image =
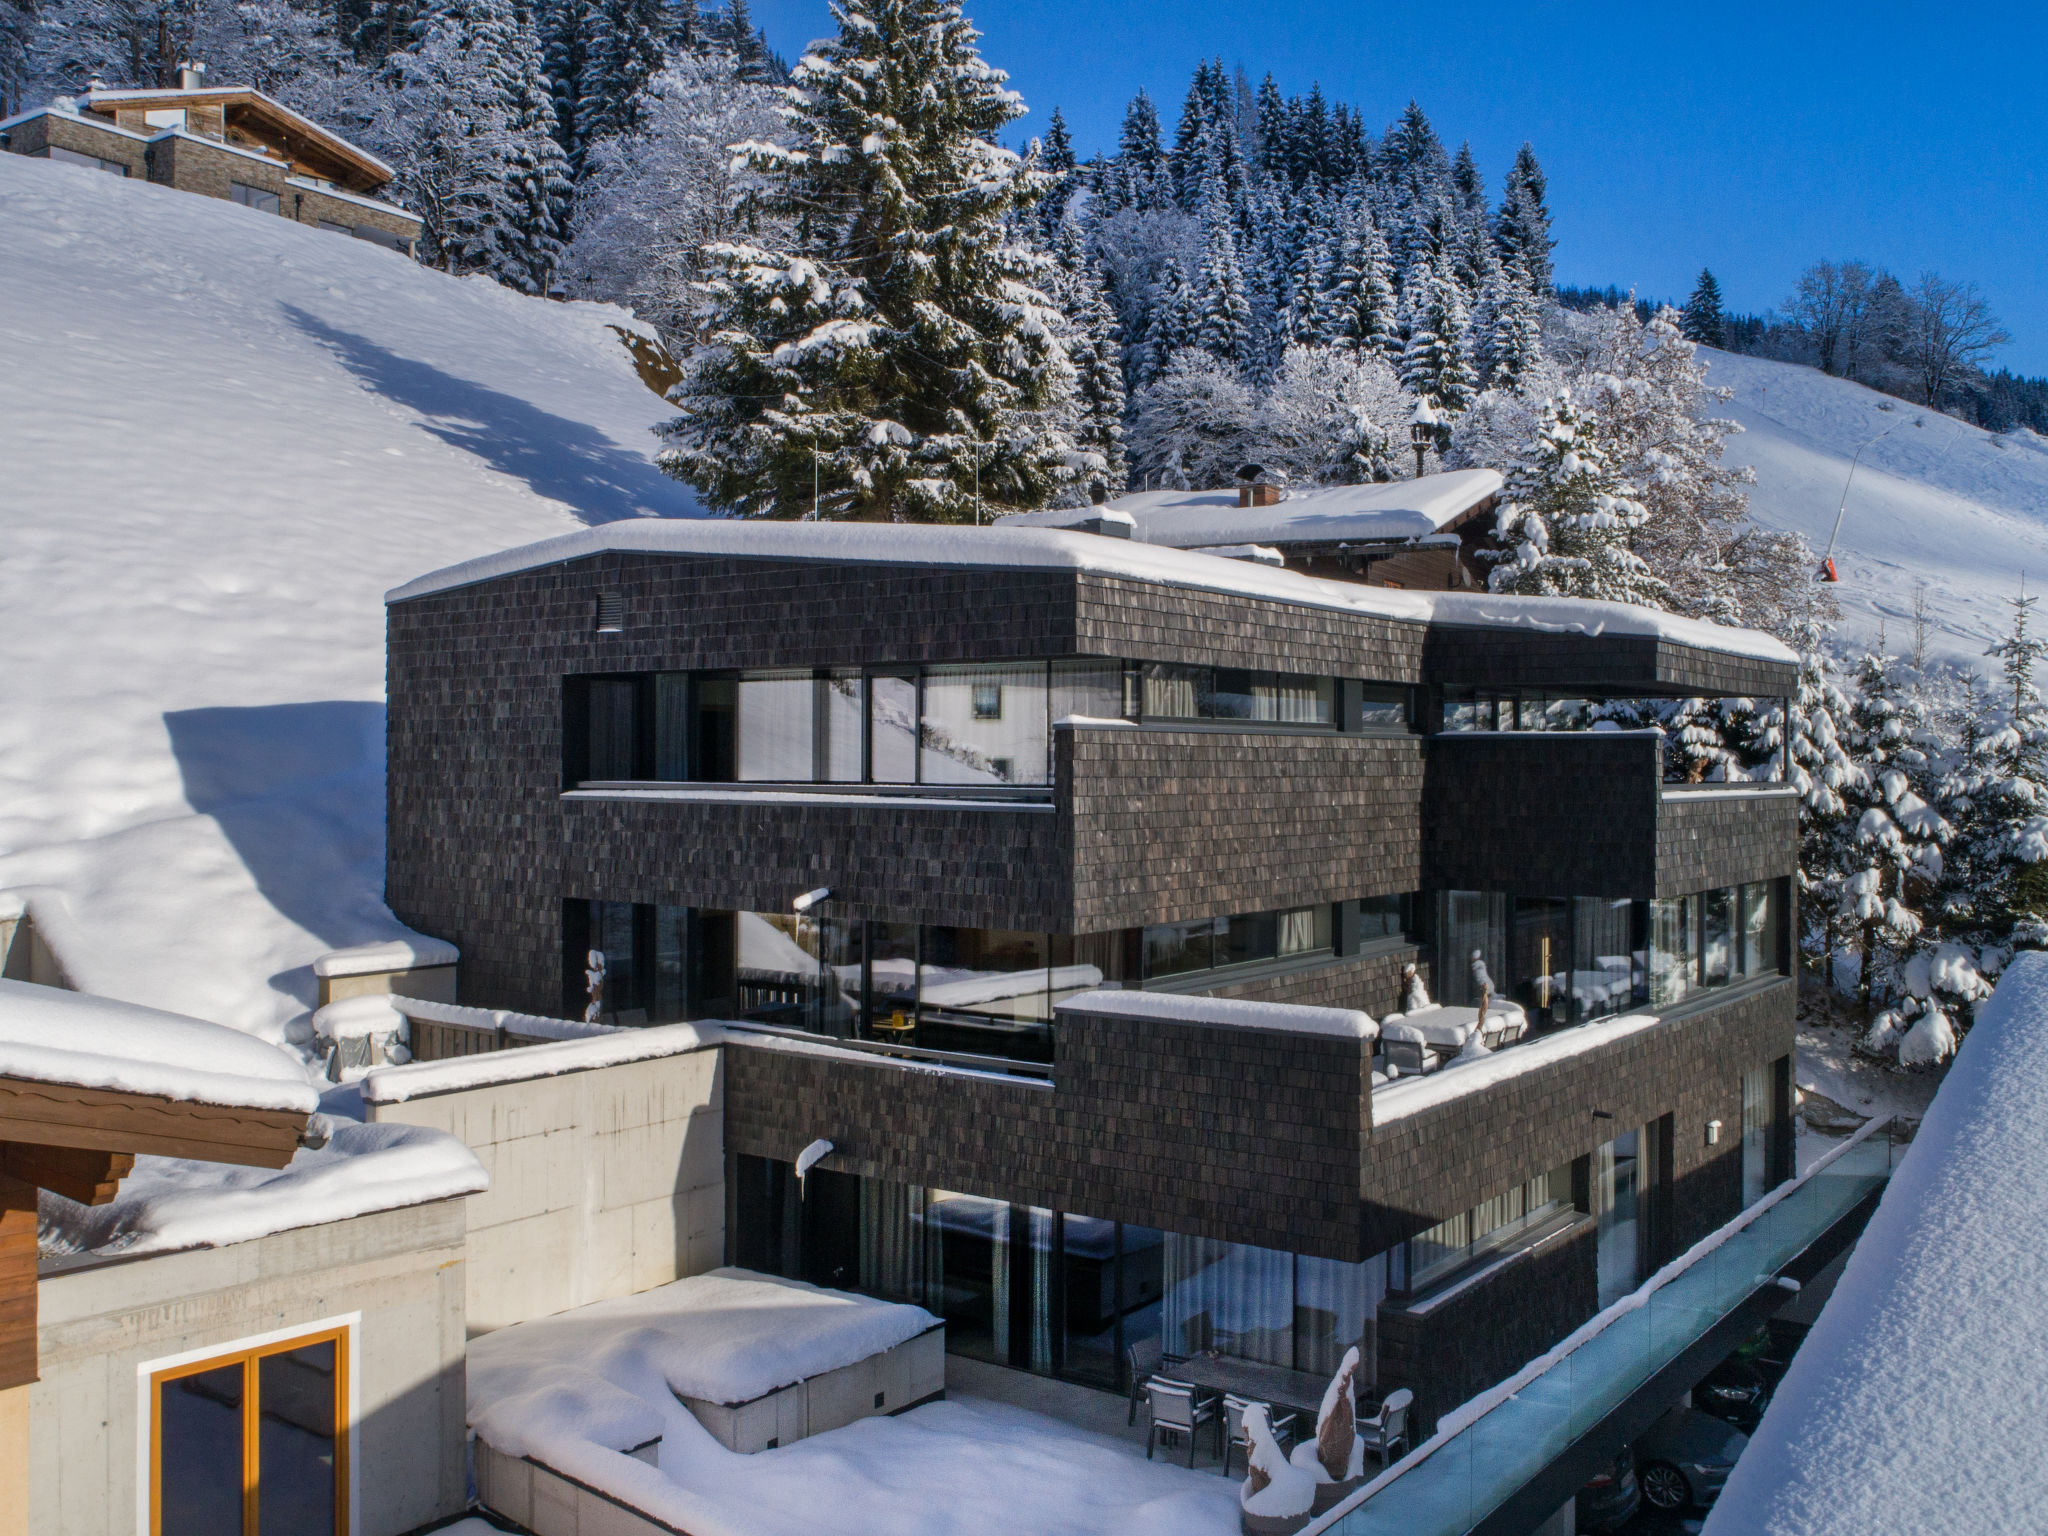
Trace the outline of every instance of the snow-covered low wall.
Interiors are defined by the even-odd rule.
[[[675,1024],[451,1060],[377,1069],[362,1083],[367,1120],[428,1126],[449,1132],[469,1145],[490,1175],[489,1190],[470,1199],[467,1313],[471,1332],[481,1332],[613,1297],[630,1295],[714,1268],[724,1259],[723,1078],[715,1029]]]

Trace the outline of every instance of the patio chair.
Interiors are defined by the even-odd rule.
[[[1155,1338],[1125,1345],[1124,1360],[1129,1392],[1129,1413],[1126,1424],[1134,1426],[1138,1408],[1144,1400],[1145,1384],[1160,1368],[1163,1358],[1163,1347],[1160,1339]]]
[[[1219,1431],[1225,1432],[1221,1449],[1223,1459],[1222,1474],[1229,1477],[1235,1454],[1241,1450],[1246,1456],[1249,1471],[1250,1442],[1244,1428],[1244,1414],[1259,1401],[1230,1394],[1225,1394],[1222,1400],[1223,1416],[1219,1423]],[[1273,1415],[1270,1406],[1259,1404],[1268,1407],[1269,1421],[1273,1435],[1283,1451],[1291,1450],[1289,1442],[1295,1437],[1298,1421],[1296,1414]]]
[[[1405,1447],[1409,1443],[1408,1415],[1413,1398],[1412,1390],[1400,1388],[1387,1395],[1375,1414],[1369,1418],[1360,1417],[1357,1421],[1357,1430],[1369,1448],[1377,1453],[1382,1467],[1390,1463],[1394,1446],[1399,1443]]]
[[[1191,1470],[1195,1461],[1197,1430],[1204,1424],[1214,1421],[1216,1410],[1214,1403],[1200,1399],[1194,1385],[1153,1377],[1147,1382],[1146,1389],[1150,1420],[1147,1455],[1151,1459],[1159,1437],[1181,1435],[1186,1437],[1188,1444],[1188,1465]]]

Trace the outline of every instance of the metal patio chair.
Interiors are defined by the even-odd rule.
[[[1188,1443],[1188,1466],[1192,1470],[1195,1458],[1197,1433],[1201,1426],[1214,1420],[1217,1410],[1212,1402],[1201,1400],[1194,1385],[1155,1377],[1147,1382],[1146,1389],[1150,1420],[1147,1455],[1150,1460],[1160,1436],[1185,1436]]]

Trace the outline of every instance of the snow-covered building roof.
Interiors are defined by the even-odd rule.
[[[223,1107],[311,1114],[319,1099],[298,1060],[279,1049],[240,1031],[180,1015],[105,998],[18,981],[0,980],[0,1077],[138,1094]]]
[[[386,603],[402,603],[511,575],[605,554],[624,553],[859,564],[1074,571],[1428,624],[1553,634],[1642,637],[1790,665],[1798,659],[1782,642],[1760,632],[1726,627],[1626,604],[1574,599],[1405,590],[1323,579],[1187,550],[1047,528],[940,526],[901,524],[778,522],[731,519],[677,520],[635,519],[615,522],[474,559],[431,572],[386,593]]]
[[[53,1198],[42,1201],[38,1247],[48,1257],[124,1258],[250,1241],[273,1234],[483,1191],[489,1180],[476,1155],[454,1135],[424,1127],[361,1123],[323,1118],[324,1145],[298,1150],[284,1168],[233,1167],[203,1160],[141,1156],[112,1201],[92,1208]]]
[[[372,191],[390,181],[395,173],[385,161],[253,87],[247,85],[187,88],[93,88],[75,100],[84,110],[119,122],[124,118],[147,121],[147,113],[218,113],[228,133],[240,131],[296,164],[305,163],[316,173],[357,191]]]
[[[1009,515],[995,520],[998,527],[1072,528],[1107,511],[1129,516],[1134,541],[1180,549],[1240,545],[1291,546],[1303,544],[1378,543],[1412,540],[1444,532],[1486,506],[1503,489],[1502,477],[1493,470],[1472,468],[1390,483],[1308,488],[1287,492],[1282,500],[1263,506],[1240,506],[1238,490],[1159,490],[1130,493],[1097,507]]]
[[[1983,1008],[1810,1335],[1806,1338],[1706,1524],[1706,1536],[1849,1536],[1906,1529],[1928,1536],[2039,1529],[2048,1476],[2042,1469],[2042,1425],[2048,1418],[2048,1040],[2048,954],[2016,958]]]

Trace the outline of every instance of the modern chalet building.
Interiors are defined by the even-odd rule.
[[[423,226],[419,217],[376,196],[394,178],[391,168],[372,154],[249,86],[207,87],[202,66],[187,66],[177,88],[109,89],[97,86],[0,123],[0,146],[14,153],[87,167],[222,199],[409,253]]]
[[[1788,1173],[1796,796],[1782,783],[1667,784],[1661,733],[1601,728],[1595,701],[1791,693],[1795,658],[1769,638],[1614,605],[1369,588],[1129,540],[1050,529],[625,521],[429,575],[389,595],[389,905],[407,925],[457,945],[465,1005],[619,1024],[735,1019],[722,1059],[727,1261],[926,1305],[947,1319],[948,1349],[1108,1388],[1123,1386],[1126,1359],[1209,1350],[1319,1377],[1359,1343],[1375,1389],[1414,1388],[1422,1424],[1527,1361]],[[1412,964],[1438,1006],[1409,1008],[1402,972]]]

